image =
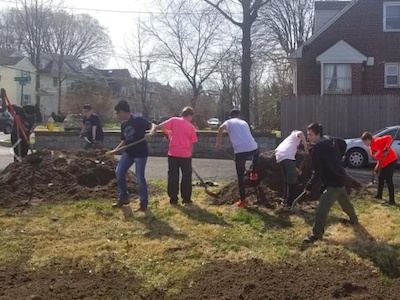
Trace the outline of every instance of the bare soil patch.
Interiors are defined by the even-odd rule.
[[[55,202],[67,200],[98,199],[105,199],[116,198],[117,194],[117,184],[115,176],[115,167],[117,163],[116,158],[108,158],[104,159],[104,163],[95,163],[104,153],[104,151],[85,151],[81,150],[75,151],[56,151],[44,150],[28,156],[21,162],[12,163],[4,170],[0,174],[0,189],[2,192],[0,198],[0,207],[12,207],[24,205],[28,202]],[[129,191],[132,195],[137,193],[135,178],[132,173],[128,173],[128,178],[127,176]]]

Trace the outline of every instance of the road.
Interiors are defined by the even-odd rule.
[[[208,159],[193,159],[193,168],[205,179],[214,181],[220,183],[232,182],[236,177],[236,173],[234,163],[230,160]],[[146,176],[148,180],[167,180],[167,157],[149,157],[146,170]],[[363,184],[368,184],[371,180],[371,176],[372,168],[352,169],[346,168],[346,171],[352,176]],[[13,162],[13,158],[9,151],[9,148],[0,146],[0,171],[4,169],[9,164]],[[398,168],[395,173],[394,178],[394,184],[398,189],[400,186],[400,169]],[[0,141],[10,137],[0,133]],[[134,172],[134,167],[132,169]]]

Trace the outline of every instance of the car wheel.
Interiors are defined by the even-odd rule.
[[[12,129],[12,126],[9,124],[7,124],[3,132],[5,133],[3,134],[10,134]]]
[[[360,148],[353,148],[355,149],[350,149],[346,154],[346,164],[351,168],[359,168],[367,165],[368,161],[368,157],[366,151]]]

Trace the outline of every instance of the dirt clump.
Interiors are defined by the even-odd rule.
[[[20,299],[21,300],[44,300],[51,299],[64,300],[85,299],[89,300],[118,299],[156,299],[145,295],[140,281],[133,273],[126,270],[118,271],[110,269],[104,269],[97,271],[88,267],[82,267],[72,264],[69,266],[59,266],[55,265],[36,269],[11,266],[0,267],[0,300]]]
[[[380,279],[379,274],[364,265],[349,258],[341,257],[337,262],[320,260],[316,261],[306,262],[300,260],[294,263],[286,263],[278,265],[270,265],[258,259],[254,259],[243,262],[234,262],[226,261],[214,262],[203,267],[201,271],[186,279],[184,288],[173,300],[223,299],[263,300],[270,299],[367,299],[397,299],[400,292],[399,282],[395,280],[392,284],[384,284]]]
[[[54,202],[66,200],[99,199],[105,199],[116,198],[117,194],[117,184],[115,176],[115,169],[117,162],[115,158],[105,158],[101,164],[97,161],[105,152],[100,150],[83,151],[85,150],[71,151],[57,151],[43,150],[27,156],[22,162],[16,162],[11,164],[4,170],[0,174],[0,188],[1,192],[0,201],[0,207],[12,207],[24,205],[28,202]],[[127,180],[130,194],[136,194],[137,192],[135,179],[133,173],[128,173]]]

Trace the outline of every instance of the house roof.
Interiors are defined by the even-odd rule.
[[[10,66],[16,65],[18,63],[23,59],[25,58],[22,54],[14,50],[10,50],[0,49],[0,65],[5,66],[9,65]]]
[[[308,40],[303,43],[303,45],[298,48],[293,52],[291,56],[294,58],[301,58],[302,56],[302,51],[304,47],[305,46],[310,44],[311,43],[318,37],[328,28],[334,23],[348,11],[360,0],[354,0],[350,2],[338,13],[323,26],[311,36]]]
[[[349,44],[343,40],[341,40],[335,44],[316,58],[317,62],[340,63],[361,63],[367,60],[367,57],[360,52]]]
[[[58,74],[59,70],[59,68],[58,63],[60,59],[60,55],[56,53],[42,53],[40,57],[41,62],[42,66],[40,69],[41,74],[42,73],[51,74]],[[61,68],[63,72],[74,73],[80,73],[80,70],[76,68],[76,65],[81,65],[82,63],[83,62],[76,57],[71,55],[65,55],[63,59],[62,66],[62,68]]]
[[[342,9],[350,3],[352,1],[316,1],[315,4],[315,10],[340,10]]]

